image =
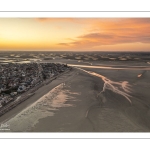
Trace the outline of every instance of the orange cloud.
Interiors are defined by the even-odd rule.
[[[107,50],[112,48],[115,49],[128,49],[132,47],[135,50],[143,47],[144,50],[150,50],[150,18],[35,18],[33,19],[0,19],[1,28],[0,29],[1,36],[0,49],[6,48],[15,49],[39,49],[62,50],[87,50],[85,49],[94,50]]]
[[[73,18],[36,18],[37,21],[42,22],[61,22],[62,21],[67,22],[70,21],[68,22],[72,21],[70,22],[77,20]]]
[[[93,31],[94,29],[98,32],[89,32],[86,34],[81,35],[77,37],[76,36],[76,40],[72,42],[64,43],[62,44],[70,45],[73,47],[83,48],[85,49],[90,47],[92,50],[92,48],[104,45],[114,45],[119,44],[138,43],[136,42],[143,43],[150,43],[150,19],[144,18],[138,18],[136,19],[133,18],[129,19],[106,19],[102,19],[94,20],[94,22],[91,26],[91,30],[88,31]]]

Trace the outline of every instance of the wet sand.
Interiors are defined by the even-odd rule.
[[[76,79],[72,80],[68,83],[70,86],[72,92],[81,93],[80,95],[76,96],[76,101],[68,101],[69,104],[74,104],[74,107],[60,108],[58,112],[52,117],[43,118],[31,131],[52,132],[150,132],[149,113],[149,107],[144,105],[143,103],[138,101],[137,98],[132,96],[132,91],[131,96],[132,105],[125,97],[110,90],[106,90],[103,95],[106,98],[101,97],[97,97],[98,93],[103,90],[103,84],[104,84],[102,80],[96,77],[91,76],[80,70],[78,74]],[[136,90],[134,86],[133,95]],[[132,80],[134,81],[134,77]]]
[[[54,80],[48,84],[43,86],[36,91],[35,90],[35,94],[31,97],[29,98],[25,101],[14,108],[2,116],[0,118],[0,122],[1,124],[7,122],[7,120],[8,120],[14,117],[20,112],[26,108],[27,108],[34,103],[44,95],[48,93],[51,90],[60,84],[66,81],[66,79],[70,79],[68,78],[73,77],[72,74],[74,74],[74,70],[67,72],[61,75]]]
[[[10,131],[25,132],[150,132],[150,102],[149,98],[150,96],[149,89],[150,87],[149,82],[150,70],[130,69],[118,70],[87,67],[85,68],[80,67],[81,69],[75,68],[69,73],[63,75],[49,84],[39,89],[36,94],[23,103],[18,106],[0,118],[0,122],[4,122],[10,125]],[[139,74],[143,74],[139,77],[138,76]],[[9,121],[4,121],[6,119]]]

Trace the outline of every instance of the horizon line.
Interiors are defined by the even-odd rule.
[[[139,50],[133,50],[135,51],[128,50],[116,51],[118,50],[114,51],[116,50],[101,50],[87,51],[83,51],[79,50],[81,51],[75,50],[0,50],[0,52],[150,52],[150,50],[145,51]]]

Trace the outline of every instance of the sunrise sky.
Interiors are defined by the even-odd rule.
[[[150,51],[150,18],[118,18],[28,18],[30,19],[22,18],[0,18],[0,51],[7,50],[37,50],[66,51]]]

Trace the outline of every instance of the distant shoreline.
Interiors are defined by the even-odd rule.
[[[47,50],[48,51],[44,50],[46,51],[41,50],[37,51],[39,50],[32,51],[34,50],[0,50],[0,52],[70,52],[68,53],[73,52],[77,52],[81,53],[79,52],[83,53],[81,52],[90,53],[92,52],[90,51],[84,50],[86,51],[80,51],[82,50],[78,51],[77,50],[75,51],[76,50],[68,51],[70,50],[67,51],[63,50],[65,51],[61,50],[62,51],[58,50],[59,51],[55,50],[57,51]],[[148,53],[146,52],[150,53],[147,49],[147,51],[140,51],[142,50],[134,51],[129,51],[131,50],[125,51],[126,50],[122,51],[124,50],[120,51],[112,51],[114,50],[105,51],[107,50],[103,51],[98,50],[96,51],[92,51],[93,52],[104,52],[108,53],[106,52],[117,53],[123,53],[121,52],[125,53],[123,52],[128,53],[128,52],[135,53]]]

